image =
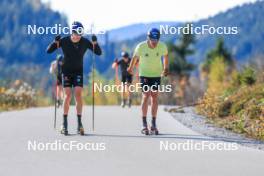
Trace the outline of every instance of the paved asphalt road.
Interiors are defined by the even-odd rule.
[[[143,136],[140,132],[141,128],[140,111],[140,107],[133,107],[130,109],[125,109],[115,106],[101,106],[96,107],[95,128],[94,132],[91,131],[91,107],[85,107],[83,119],[83,123],[87,134],[83,136],[76,135],[76,118],[74,114],[74,107],[71,107],[71,113],[69,116],[69,131],[71,135],[66,137],[60,134],[53,129],[53,108],[38,108],[19,111],[7,112],[0,113],[0,176],[71,176],[75,175],[82,176],[141,176],[145,175],[158,176],[190,176],[233,176],[264,175],[263,171],[264,161],[264,152],[259,150],[243,147],[235,143],[231,143],[233,139],[225,139],[226,142],[213,138],[206,137],[196,133],[178,122],[160,108],[158,115],[159,118],[157,122],[161,135],[157,136]],[[200,146],[204,143],[204,151],[200,148],[190,149],[187,152],[188,147]],[[61,110],[59,110],[58,124],[61,124]],[[56,144],[63,146],[65,150],[56,149]],[[214,149],[215,146],[222,147],[223,150]],[[167,143],[169,146],[168,151],[164,148]],[[72,146],[72,150],[68,151],[70,143]],[[78,148],[86,147],[78,152]],[[32,150],[36,146],[36,151]]]

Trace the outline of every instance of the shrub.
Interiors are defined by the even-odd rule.
[[[245,67],[241,74],[240,74],[239,78],[242,85],[253,85],[256,81],[256,75],[254,69],[253,69],[250,67]]]

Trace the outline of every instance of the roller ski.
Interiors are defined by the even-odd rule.
[[[157,128],[155,127],[151,127],[150,132],[151,135],[159,135],[159,132]]]
[[[143,127],[143,130],[142,128],[141,133],[145,135],[149,135],[149,131],[147,127]]]
[[[80,134],[82,137],[84,134],[84,129],[81,125],[79,128],[78,126],[77,133]]]
[[[67,128],[66,128],[63,126],[62,125],[60,132],[60,133],[65,135],[66,137],[68,135],[68,131]]]

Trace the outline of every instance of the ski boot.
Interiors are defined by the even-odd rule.
[[[82,125],[80,125],[77,129],[77,133],[81,135],[82,137],[84,134],[84,129]]]
[[[56,104],[57,108],[63,107],[62,106],[63,103],[62,100],[57,100]]]
[[[158,135],[159,133],[158,129],[155,127],[151,127],[150,132],[151,135]]]
[[[143,127],[143,129],[141,131],[142,134],[149,135],[149,131],[147,127]]]
[[[63,133],[66,137],[68,135],[68,131],[62,124],[61,130],[60,131],[62,135]]]

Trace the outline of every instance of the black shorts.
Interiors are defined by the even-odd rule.
[[[83,75],[79,75],[75,74],[77,75],[63,75],[63,81],[62,79],[63,87],[83,87]]]
[[[132,75],[128,74],[122,74],[122,77],[121,82],[124,83],[126,82],[130,84],[132,83]]]
[[[157,91],[158,90],[158,86],[160,86],[161,81],[161,77],[146,77],[140,76],[140,81],[142,89],[143,92],[150,91],[148,90],[153,90]]]

